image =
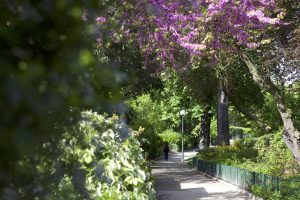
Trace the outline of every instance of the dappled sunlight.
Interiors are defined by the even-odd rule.
[[[242,194],[238,191],[236,187],[231,185],[222,183],[220,181],[211,178],[193,169],[187,167],[186,163],[181,163],[181,153],[172,153],[169,158],[169,161],[159,160],[153,161],[151,166],[153,174],[155,178],[155,188],[157,192],[157,200],[188,200],[205,199],[210,200],[221,199],[225,200],[228,199],[247,199],[247,197]]]
[[[241,187],[266,200],[300,200],[300,67],[300,22],[299,17],[300,3],[296,0],[143,0],[56,1],[46,0],[5,0],[0,2],[0,167],[0,200],[41,199],[76,200],[80,199],[119,200],[179,200],[247,199],[236,187]],[[210,164],[199,164],[201,160]]]

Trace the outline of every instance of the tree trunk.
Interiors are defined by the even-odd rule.
[[[208,148],[210,145],[210,130],[211,120],[212,114],[210,113],[211,109],[211,107],[207,105],[204,111],[202,116],[201,117],[201,126],[199,142],[199,148],[200,150],[206,148]]]
[[[228,98],[224,91],[222,84],[220,82],[218,92],[218,97],[217,116],[217,145],[229,145],[229,130],[228,111]]]
[[[242,56],[242,60],[244,61],[253,77],[254,81],[258,83],[262,88],[267,89],[267,91],[271,93],[272,97],[273,96],[277,106],[277,108],[279,112],[284,125],[283,139],[288,148],[291,150],[298,163],[300,163],[300,134],[298,130],[294,127],[294,124],[291,115],[291,111],[287,109],[284,103],[282,96],[278,90],[269,77],[265,77],[259,73],[258,69],[257,68],[253,62],[246,56],[248,55],[243,54]]]

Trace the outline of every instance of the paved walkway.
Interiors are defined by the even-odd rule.
[[[193,169],[187,167],[185,163],[181,163],[181,153],[171,153],[169,156],[169,161],[164,161],[162,157],[152,162],[152,173],[155,177],[155,187],[157,194],[157,200],[197,200],[199,199],[204,200],[247,200],[248,198],[244,195],[239,192],[235,186],[212,179],[204,175]],[[185,152],[185,158],[195,155],[195,152]]]

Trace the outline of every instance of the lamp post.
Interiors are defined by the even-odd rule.
[[[183,121],[185,113],[185,110],[181,110],[180,112],[181,120],[181,125],[182,139],[182,162],[184,162],[184,144],[183,137],[184,129],[184,125]]]

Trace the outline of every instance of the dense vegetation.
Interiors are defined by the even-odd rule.
[[[38,3],[34,1],[3,1],[0,6],[0,37],[1,45],[0,49],[1,77],[1,111],[0,128],[1,132],[0,149],[1,154],[0,167],[0,199],[150,199],[154,198],[151,180],[147,163],[142,156],[142,151],[136,138],[139,132],[130,131],[113,113],[121,113],[118,109],[120,98],[121,82],[125,80],[120,70],[111,68],[116,55],[107,55],[99,42],[99,35],[97,31],[101,23],[97,13],[104,13],[115,1],[84,3],[80,1],[65,2],[59,1],[42,1]],[[83,112],[88,109],[94,112]],[[101,113],[109,113],[104,115],[96,114]]]
[[[142,151],[135,136],[141,133],[134,131],[130,131],[118,116],[114,116],[110,118],[87,111],[81,114],[80,118],[69,127],[65,127],[60,140],[49,140],[43,144],[39,154],[35,155],[34,160],[29,157],[25,156],[17,163],[16,167],[18,174],[12,178],[13,186],[5,189],[1,197],[5,199],[31,199],[37,197],[41,199],[128,199],[152,199],[154,194],[150,177],[150,173],[147,162],[142,156]]]
[[[248,137],[240,140],[236,140],[232,146],[221,146],[204,149],[199,151],[197,157],[202,160],[205,160],[235,166],[240,168],[244,168],[250,171],[267,174],[275,176],[289,177],[299,173],[300,167],[294,159],[291,153],[284,144],[281,138],[281,130],[274,134],[267,134],[260,137]]]
[[[220,163],[236,167],[240,169],[245,169],[250,172],[254,172],[258,174],[266,174],[275,177],[279,177],[276,190],[275,191],[274,184],[266,183],[266,186],[258,185],[251,185],[248,189],[257,196],[269,200],[278,200],[282,199],[291,200],[298,199],[300,194],[297,189],[300,185],[299,178],[300,167],[289,150],[287,148],[281,138],[281,130],[274,134],[269,134],[259,137],[250,137],[235,141],[235,143],[231,146],[222,146],[204,149],[199,152],[197,156],[198,159],[216,163]]]
[[[289,178],[299,176],[300,148],[300,94],[299,42],[300,29],[299,2],[294,0],[266,1],[250,0],[197,0],[193,1],[179,0],[167,1],[157,0],[55,1],[3,1],[0,6],[0,104],[0,154],[0,199],[154,199],[154,194],[147,159],[153,159],[162,153],[162,145],[167,141],[173,150],[181,150],[181,140],[184,139],[184,148],[200,148],[198,158],[210,161],[223,163],[263,173]],[[184,119],[184,134],[181,133],[181,119],[179,113],[183,108],[186,112]],[[258,188],[254,188],[257,194],[264,193]]]

